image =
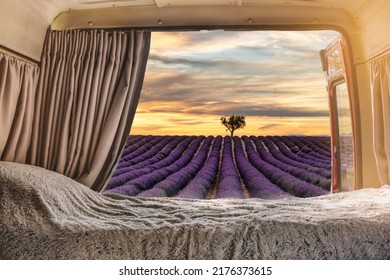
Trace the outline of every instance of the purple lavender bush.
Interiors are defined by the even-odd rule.
[[[155,184],[168,176],[172,173],[182,168],[186,161],[190,161],[189,154],[194,151],[191,148],[187,153],[186,151],[191,142],[195,142],[191,145],[196,145],[200,141],[193,141],[197,138],[195,136],[191,136],[186,138],[170,153],[168,157],[150,166],[146,167],[140,170],[145,174],[130,180],[126,180],[121,184],[115,187],[107,188],[106,191],[113,192],[115,193],[116,187],[125,185],[129,190],[129,195],[135,195],[144,190],[151,188]],[[117,183],[117,181],[114,181],[113,184]],[[121,192],[124,192],[123,187]],[[182,157],[182,160],[179,159]],[[119,179],[123,179],[123,177]]]
[[[303,197],[308,197],[324,195],[329,193],[329,192],[318,186],[309,183],[299,179],[286,172],[283,171],[262,160],[260,156],[251,143],[246,146],[247,155],[249,159],[252,164],[272,182],[277,185],[284,190],[294,196]]]
[[[270,199],[286,198],[291,196],[306,197],[322,195],[329,193],[331,174],[330,137],[272,136],[231,137],[195,136],[138,136],[129,136],[117,168],[103,193],[114,193],[131,196],[148,197],[171,197],[195,199],[220,198],[244,198],[248,197]]]
[[[289,197],[290,195],[277,186],[271,182],[257,169],[249,162],[244,153],[240,137],[234,136],[234,150],[235,158],[239,172],[243,178],[244,182],[248,188],[252,197],[262,198],[267,199],[279,199]]]
[[[280,151],[288,157],[299,162],[300,162],[314,166],[323,169],[330,170],[329,164],[327,164],[314,160],[310,155],[310,158],[305,157],[304,152],[303,154],[297,146],[296,146],[286,137],[274,136],[276,137],[269,137],[278,147]],[[277,141],[273,139],[281,140]],[[258,138],[262,138],[264,137],[260,137]]]
[[[310,183],[320,186],[325,189],[329,191],[330,190],[331,180],[321,176],[320,175],[288,164],[273,157],[273,155],[276,151],[274,150],[275,146],[271,145],[271,143],[267,143],[268,151],[265,147],[259,138],[254,137],[250,139],[246,136],[242,138],[246,144],[251,144],[251,139],[256,147],[258,153],[262,159],[266,162],[283,171],[288,173],[297,178]],[[263,140],[266,142],[266,139]]]
[[[203,199],[207,197],[210,191],[216,180],[219,170],[220,153],[222,141],[222,136],[217,136],[214,140],[212,146],[211,151],[208,158],[206,162],[203,166],[195,176],[175,197],[181,198],[198,199]]]
[[[328,169],[320,168],[302,162],[294,159],[295,154],[291,152],[278,140],[271,141],[269,137],[262,137],[262,138],[254,136],[249,137],[254,142],[258,141],[255,139],[259,138],[258,140],[263,142],[266,146],[268,150],[272,155],[274,157],[280,161],[303,170],[313,173],[317,174],[327,179],[331,178],[330,166]],[[284,149],[284,153],[281,152],[282,149]]]
[[[203,165],[207,157],[210,146],[213,140],[213,136],[208,136],[204,141],[202,145],[197,152],[194,158],[185,166],[176,172],[172,174],[163,180],[154,185],[153,188],[144,191],[138,194],[138,196],[154,196],[152,197],[161,196],[172,196],[185,186],[196,174]],[[203,140],[205,137],[199,137],[195,140]]]
[[[239,174],[233,160],[232,148],[231,137],[227,136],[224,139],[224,143],[222,155],[222,159],[221,168],[218,185],[217,186],[216,198],[245,198],[245,196],[241,182]]]

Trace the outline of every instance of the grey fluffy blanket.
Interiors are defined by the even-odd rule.
[[[274,201],[257,199],[237,200],[185,200],[168,198],[160,199],[125,197],[107,197],[93,191],[64,176],[41,168],[20,164],[0,162],[0,259],[7,259],[386,259],[390,258],[390,188],[366,189],[359,191],[306,199],[294,198]]]

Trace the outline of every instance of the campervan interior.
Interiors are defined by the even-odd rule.
[[[390,25],[390,2],[385,0],[149,0],[44,0],[28,1],[0,0],[0,259],[390,259],[390,154],[390,37],[386,35]],[[152,35],[157,32],[184,32],[202,30],[257,31],[309,31],[332,30],[341,34],[332,43],[317,52],[322,65],[328,101],[330,129],[331,187],[329,194],[313,197],[281,196],[277,199],[254,198],[246,199],[182,199],[166,197],[136,197],[104,192],[117,167],[126,144],[142,90]]]

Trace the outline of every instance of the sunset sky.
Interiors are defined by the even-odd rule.
[[[220,117],[235,114],[242,114],[246,116],[246,128],[236,131],[234,135],[284,135],[295,134],[318,135],[329,135],[329,113],[325,79],[322,69],[319,52],[340,35],[335,31],[250,31],[246,32],[206,31],[204,32],[156,32],[152,34],[152,42],[143,89],[132,128],[131,134],[162,135],[229,135],[220,122]]]

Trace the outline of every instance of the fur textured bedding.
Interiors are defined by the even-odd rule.
[[[7,259],[390,259],[390,189],[384,187],[380,189],[367,189],[312,198],[292,198],[281,200],[248,199],[244,201],[238,200],[191,200],[167,198],[146,198],[126,197],[118,195],[104,196],[64,176],[41,168],[15,163],[0,162],[0,259]]]

